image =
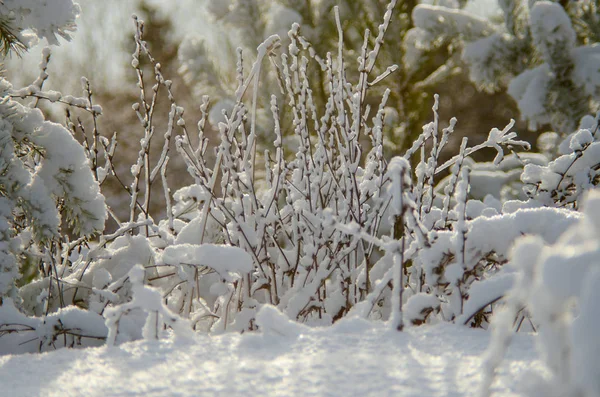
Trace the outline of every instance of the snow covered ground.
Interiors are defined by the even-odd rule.
[[[262,333],[233,333],[216,336],[197,335],[191,340],[136,341],[118,346],[82,349],[63,349],[48,353],[0,357],[0,395],[16,397],[42,396],[234,396],[283,395],[306,396],[417,396],[422,397],[475,395],[481,378],[481,356],[488,344],[490,333],[447,324],[410,328],[400,333],[392,330],[383,324],[348,318],[329,328],[313,329],[290,323],[269,329]],[[519,334],[514,339],[494,385],[495,396],[518,396],[519,381],[530,369],[541,370],[543,365],[535,359],[534,336]]]

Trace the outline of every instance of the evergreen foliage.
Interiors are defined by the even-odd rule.
[[[569,2],[565,10],[560,3],[547,1],[503,1],[499,2],[502,14],[498,20],[481,18],[463,10],[441,6],[418,5],[412,13],[416,31],[410,36],[416,36],[415,47],[426,47],[452,36],[455,52],[460,54],[464,63],[468,67],[472,81],[485,91],[507,90],[518,104],[522,119],[528,120],[531,130],[548,125],[563,136],[574,130],[583,116],[597,111],[600,98],[600,69],[596,66],[600,57],[600,48],[598,44],[598,2],[594,0]]]

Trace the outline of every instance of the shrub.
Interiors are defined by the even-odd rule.
[[[517,280],[505,298],[506,304],[502,311],[495,316],[493,323],[494,327],[493,338],[487,353],[485,379],[481,395],[488,395],[494,372],[500,362],[509,343],[515,316],[525,308],[533,318],[539,333],[536,339],[536,345],[541,359],[550,372],[546,378],[534,373],[526,377],[525,387],[529,396],[593,396],[599,394],[598,372],[600,365],[598,358],[598,339],[595,331],[598,327],[598,298],[597,285],[599,274],[598,270],[599,224],[597,209],[600,204],[600,192],[591,190],[583,201],[583,215],[580,220],[566,230],[554,244],[547,244],[537,236],[527,236],[518,240],[511,252],[512,265],[517,273]]]
[[[302,323],[328,325],[348,315],[387,320],[395,329],[443,321],[488,328],[491,314],[505,301],[510,323],[565,335],[569,323],[553,324],[554,312],[536,300],[549,290],[525,262],[544,250],[543,245],[571,245],[576,243],[560,235],[564,229],[588,222],[577,211],[582,193],[598,184],[595,147],[599,117],[584,117],[577,132],[558,148],[563,154],[551,161],[544,156],[514,153],[515,147],[530,147],[512,132],[513,120],[503,130],[493,128],[484,142],[470,147],[464,137],[459,153],[443,163],[439,156],[459,124],[454,118],[442,129],[436,95],[432,120],[403,155],[388,159],[384,134],[385,111],[390,91],[385,89],[372,113],[366,95],[388,75],[372,75],[395,3],[390,3],[373,48],[362,46],[354,81],[343,53],[343,33],[338,12],[339,47],[336,53],[316,54],[308,40],[292,33],[287,55],[278,56],[279,36],[271,36],[258,46],[256,61],[248,70],[241,57],[238,62],[236,100],[219,125],[219,143],[214,149],[214,162],[209,163],[206,123],[210,112],[210,98],[203,97],[196,141],[157,61],[151,55],[143,35],[143,22],[137,19],[132,65],[138,77],[139,101],[133,105],[144,133],[128,185],[119,177],[129,196],[129,220],[119,220],[98,189],[107,178],[118,177],[112,164],[117,142],[100,136],[96,128],[79,144],[65,127],[45,121],[35,102],[41,100],[60,102],[88,113],[95,124],[102,112],[93,102],[91,88],[85,78],[83,99],[42,90],[49,53],[45,53],[41,76],[33,85],[17,91],[2,79],[0,177],[1,207],[0,352],[42,351],[60,347],[122,342],[142,338],[159,338],[169,331],[186,338],[191,330],[211,332],[257,330],[257,310],[272,304],[291,319]],[[270,97],[273,149],[259,153],[257,123],[261,68],[267,57],[278,66],[284,100],[274,95]],[[572,295],[582,300],[577,332],[587,335],[592,291],[581,283],[557,298],[559,315],[569,312],[565,300]],[[167,184],[168,163],[174,155],[184,158],[193,183],[172,193]],[[162,138],[154,117],[160,94],[172,103]],[[160,186],[167,202],[165,215],[150,213],[150,198]],[[486,147],[498,153],[492,163],[476,164],[468,157]],[[103,228],[108,215],[119,225],[112,234]],[[308,71],[317,65],[325,76],[315,82]],[[533,235],[535,240],[510,248],[523,235]],[[159,157],[150,157],[150,146],[158,144],[163,148]],[[562,364],[555,370],[556,380],[571,370]],[[316,90],[327,94],[321,106],[312,97]],[[289,132],[282,129],[282,118],[292,119]],[[142,63],[151,64],[152,75],[143,72]],[[529,279],[540,289],[525,290]],[[69,117],[69,127],[74,133],[75,117]],[[24,106],[17,98],[35,100]],[[525,248],[527,256],[515,255]],[[28,274],[19,281],[19,271]],[[504,157],[505,147],[513,153]]]

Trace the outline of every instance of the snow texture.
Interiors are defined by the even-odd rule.
[[[573,48],[576,42],[576,34],[572,26],[568,15],[561,5],[548,1],[537,1],[534,5],[531,11],[530,16],[532,27],[532,31],[534,42],[537,48],[541,50],[545,59],[552,59],[556,47],[565,50]]]
[[[261,395],[343,396],[460,397],[471,395],[480,381],[481,361],[479,356],[488,343],[489,333],[446,324],[424,327],[399,333],[382,325],[355,319],[346,319],[331,327],[319,329],[299,328],[301,332],[283,335],[271,332],[214,336],[196,335],[193,340],[136,341],[116,347],[103,347],[80,350],[65,349],[40,355],[0,356],[0,381],[2,392],[13,397],[25,397],[42,394],[49,397],[79,395],[133,397],[212,395],[216,396]],[[515,340],[504,364],[499,370],[494,397],[517,396],[519,379],[530,370],[541,370],[541,365],[533,358],[534,348],[531,336],[520,335]],[[258,314],[264,321],[273,314],[271,308]]]
[[[18,30],[16,33],[21,41],[28,44],[33,44],[37,38],[46,38],[49,44],[58,44],[58,40],[57,35],[69,40],[71,32],[75,30],[75,20],[80,13],[80,9],[79,5],[71,0],[48,0],[44,1],[34,0],[3,0],[0,4],[0,15],[11,17],[13,26]],[[30,31],[22,33],[20,32],[26,29]]]
[[[414,8],[412,15],[414,25],[419,28],[430,31],[438,31],[450,35],[453,33],[463,34],[469,37],[485,36],[494,31],[494,27],[485,19],[478,16],[459,9],[421,4]]]
[[[241,275],[248,273],[253,269],[253,263],[249,254],[242,249],[237,247],[222,245],[205,244],[201,245],[181,244],[167,247],[162,254],[162,262],[166,264],[175,265],[187,264],[188,265],[201,265],[211,267],[223,277],[229,279],[227,273],[237,273]]]

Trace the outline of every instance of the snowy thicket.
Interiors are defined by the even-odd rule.
[[[471,80],[486,90],[507,89],[518,105],[522,118],[528,121],[531,128],[536,129],[540,126],[549,125],[557,132],[565,134],[575,129],[580,118],[597,109],[600,98],[600,72],[597,66],[600,59],[599,32],[600,18],[598,2],[591,0],[568,2],[565,10],[558,2],[544,1],[513,1],[499,0],[499,4],[502,11],[502,19],[483,18],[460,8],[437,5],[420,5],[415,8],[412,15],[415,27],[407,37],[404,44],[413,49],[406,54],[418,54],[405,59],[405,65],[409,67],[413,63],[412,58],[442,42],[452,41],[455,47],[462,49],[462,61],[468,66]]]
[[[49,53],[45,52],[38,80],[23,89],[15,89],[5,80],[1,80],[0,127],[0,352],[42,351],[65,346],[113,344],[144,338],[158,339],[170,332],[187,339],[193,330],[215,333],[234,331],[294,332],[293,320],[309,325],[329,325],[347,316],[386,321],[396,330],[443,321],[484,328],[496,322],[500,344],[491,346],[486,380],[490,383],[511,329],[539,330],[540,348],[553,376],[531,382],[561,394],[598,393],[594,309],[598,227],[593,209],[600,199],[595,192],[581,199],[598,184],[600,154],[596,154],[600,115],[582,117],[576,130],[559,144],[559,136],[546,135],[544,154],[517,153],[530,145],[517,139],[512,120],[502,129],[492,128],[484,142],[472,146],[464,137],[458,153],[445,162],[439,156],[461,124],[454,118],[443,128],[437,95],[432,110],[433,119],[405,152],[389,159],[384,131],[390,91],[381,86],[394,68],[377,67],[396,1],[389,2],[372,47],[366,40],[354,65],[343,56],[344,37],[339,8],[334,13],[339,47],[320,55],[294,23],[284,53],[280,36],[272,35],[257,44],[255,60],[250,67],[238,52],[234,97],[229,107],[220,106],[219,141],[209,162],[206,128],[212,112],[210,97],[203,96],[195,138],[159,64],[149,52],[142,21],[135,18],[135,48],[131,63],[138,77],[139,101],[132,105],[144,134],[130,169],[132,184],[123,186],[130,198],[128,219],[120,220],[105,203],[99,185],[115,175],[116,136],[108,140],[95,128],[77,143],[75,120],[69,115],[66,127],[46,121],[37,106],[39,101],[57,102],[86,112],[96,125],[102,111],[93,101],[89,82],[83,78],[84,98],[43,90]],[[281,91],[269,98],[271,151],[258,146],[260,89],[267,59],[277,67]],[[171,193],[167,183],[168,163],[174,155],[184,158],[192,184]],[[445,20],[463,21],[470,34],[483,34],[494,27],[455,8],[438,13]],[[155,120],[156,104],[162,94],[171,104],[166,130],[159,130]],[[151,194],[165,195],[166,216],[157,216],[149,210]],[[497,153],[492,163],[475,163],[469,156],[487,147]],[[111,234],[103,229],[108,215],[120,226]],[[412,16],[429,15],[435,8],[421,6]],[[558,10],[553,4],[538,2],[539,11]],[[152,144],[163,147],[160,156],[149,156]],[[151,64],[153,75],[142,72],[141,63]],[[311,70],[320,69],[323,77],[315,80]],[[372,111],[374,93],[379,95]],[[503,307],[495,321],[490,318]]]

